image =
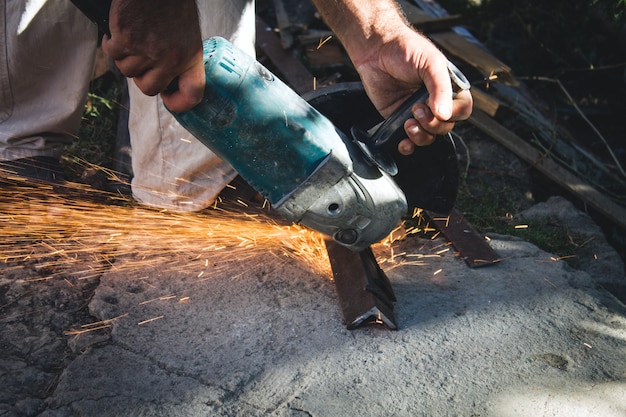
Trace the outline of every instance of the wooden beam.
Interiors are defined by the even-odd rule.
[[[512,73],[510,67],[503,63],[486,50],[462,36],[452,31],[447,31],[443,32],[433,33],[428,36],[434,43],[451,54],[458,57],[478,70],[486,76],[495,77],[497,82],[511,86],[518,86],[519,82],[515,78]]]
[[[258,16],[256,18],[256,44],[267,56],[281,73],[281,79],[284,81],[299,94],[303,94],[313,90],[314,82],[314,77],[303,63],[282,47],[281,40],[267,24]]]
[[[429,36],[430,33],[441,31],[448,30],[455,26],[459,26],[462,22],[462,15],[451,15],[446,17],[431,18],[428,20],[419,21],[421,20],[410,20],[409,18],[409,23],[416,29],[427,34]]]
[[[273,1],[277,23],[280,32],[279,32],[282,43],[282,48],[287,49],[293,46],[293,40],[294,42],[293,34],[291,28],[291,23],[289,17],[285,8],[283,0],[275,0]]]
[[[469,120],[472,124],[517,155],[544,175],[567,190],[622,229],[626,231],[626,208],[622,207],[590,185],[570,172],[543,153],[478,109],[474,109],[473,113]]]
[[[429,15],[407,0],[398,0],[398,3],[403,11],[408,22],[418,30],[425,32],[439,31],[449,29],[460,24],[462,20],[460,15],[452,15],[440,17],[436,17]]]
[[[474,107],[481,110],[490,116],[495,117],[499,110],[503,107],[501,102],[497,99],[489,95],[483,91],[477,88],[472,88],[470,91],[472,95]]]

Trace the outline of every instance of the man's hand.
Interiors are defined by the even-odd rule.
[[[205,84],[205,76],[202,58],[202,42],[195,0],[113,0],[110,12],[109,21],[111,36],[105,36],[102,43],[103,51],[114,60],[115,64],[125,76],[132,78],[141,91],[148,95],[155,95],[160,93],[166,106],[171,110],[178,112],[187,110],[199,103],[202,98]],[[178,87],[170,92],[167,88],[175,79]]]
[[[432,143],[437,135],[445,134],[453,129],[455,121],[464,120],[470,116],[472,108],[472,98],[469,91],[461,91],[453,98],[452,86],[448,70],[446,57],[425,37],[406,26],[393,38],[382,44],[378,50],[373,52],[363,60],[355,64],[369,97],[382,115],[386,118],[415,91],[425,85],[429,93],[426,103],[418,103],[412,107],[413,117],[405,122],[405,128],[408,138],[400,142],[399,150],[403,155],[412,153],[415,145],[422,146]]]
[[[313,0],[328,24],[342,42],[360,75],[369,98],[383,116],[387,117],[418,89],[425,85],[429,93],[429,98],[425,104],[416,104],[412,110],[414,117],[406,121],[405,128],[408,138],[400,142],[399,151],[404,154],[411,154],[415,146],[429,145],[439,135],[449,132],[457,121],[466,119],[471,115],[472,99],[469,91],[462,91],[453,100],[451,80],[449,76],[446,57],[426,38],[409,27],[399,10],[396,2],[392,0],[381,0],[364,2],[359,0]]]

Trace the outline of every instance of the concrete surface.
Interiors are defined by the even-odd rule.
[[[133,257],[116,259],[114,267],[102,276],[88,304],[91,321],[113,319],[105,330],[54,338],[73,352],[47,386],[48,392],[21,398],[3,384],[23,384],[27,359],[0,360],[0,380],[5,388],[0,403],[0,416],[343,416],[535,416],[626,416],[626,307],[605,289],[591,273],[574,269],[527,242],[508,236],[492,236],[491,243],[504,260],[490,267],[470,269],[449,251],[436,255],[445,243],[442,239],[409,238],[394,245],[395,261],[383,263],[397,293],[398,332],[376,327],[347,331],[343,325],[332,280],[292,258],[277,259],[274,254],[261,252],[239,263],[236,249],[220,274],[202,275],[198,271],[219,267],[189,254],[188,259],[177,259],[185,268],[176,272],[157,264],[129,274],[125,264],[134,262]],[[624,284],[623,265],[605,245],[595,261],[606,265],[590,271],[612,271],[614,283]],[[2,347],[14,346],[27,329],[5,317],[2,321]],[[560,198],[539,208],[559,218],[575,209]],[[35,339],[23,343],[23,350],[31,352]],[[382,258],[388,256],[388,248],[376,249]]]

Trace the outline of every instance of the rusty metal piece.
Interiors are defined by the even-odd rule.
[[[441,232],[453,245],[467,265],[473,268],[491,265],[502,260],[482,236],[478,234],[468,221],[464,217],[464,215],[455,208],[449,215],[442,215],[429,211],[425,211],[431,223],[438,228]]]
[[[355,329],[361,326],[372,324],[383,324],[392,330],[396,330],[397,326],[393,311],[396,299],[390,282],[383,270],[379,266],[370,248],[360,252],[353,251],[339,244],[330,238],[325,240],[340,304],[346,325],[349,330]]]

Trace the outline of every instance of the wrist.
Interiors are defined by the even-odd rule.
[[[412,31],[397,3],[392,0],[369,0],[364,2],[355,0],[314,0],[326,22],[342,43],[353,63],[357,67],[378,55],[378,51],[387,43],[406,35],[407,30]]]

